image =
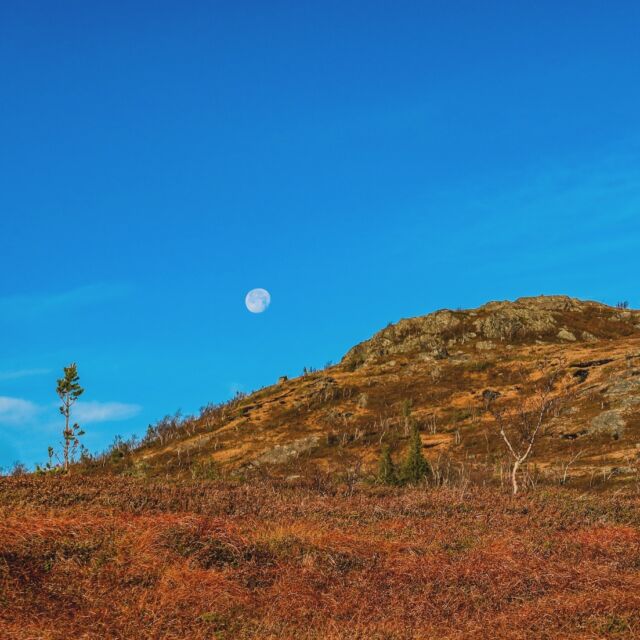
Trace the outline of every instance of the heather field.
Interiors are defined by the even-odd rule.
[[[512,639],[637,638],[640,634],[640,498],[633,490],[615,495],[581,494],[572,489],[556,488],[513,497],[495,488],[396,488],[333,484],[322,475],[293,485],[265,478],[243,483],[136,479],[106,476],[34,477],[0,478],[0,637],[13,640],[136,638],[352,640],[508,638]]]

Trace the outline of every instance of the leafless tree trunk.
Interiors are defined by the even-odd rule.
[[[551,377],[538,391],[534,399],[528,402],[524,400],[519,406],[509,411],[502,408],[495,407],[491,410],[502,438],[512,459],[511,479],[512,491],[514,495],[519,492],[518,471],[530,456],[537,438],[543,427],[553,410],[558,404],[560,399],[551,395],[556,377]]]
[[[561,479],[560,484],[564,485],[567,482],[569,469],[572,464],[577,461],[578,458],[584,453],[580,450],[570,458],[563,466],[563,474]]]
[[[72,430],[70,428],[70,407],[71,403],[69,398],[66,398],[63,402],[63,408],[61,411],[65,418],[65,427],[63,433],[63,466],[65,471],[68,471],[69,467],[70,451],[70,447],[73,434]]]
[[[538,420],[528,439],[524,450],[517,451],[507,436],[504,423],[500,424],[500,433],[514,461],[511,472],[511,479],[513,494],[517,494],[519,489],[517,479],[518,470],[523,463],[528,459],[543,421],[545,412],[541,410],[538,415]]]

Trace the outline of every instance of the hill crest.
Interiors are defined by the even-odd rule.
[[[509,344],[569,342],[582,341],[590,342],[627,336],[640,332],[640,312],[607,306],[601,303],[554,295],[554,296],[523,297],[513,301],[494,301],[472,310],[441,310],[422,316],[401,320],[386,327],[367,340],[353,347],[343,358],[343,363],[354,368],[391,355],[420,353],[439,358],[446,357],[452,348],[471,343],[478,351],[495,349],[496,342]]]

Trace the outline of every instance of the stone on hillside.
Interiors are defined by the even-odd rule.
[[[574,334],[569,331],[565,328],[563,328],[557,333],[557,337],[562,340],[572,342],[576,341],[576,338]]]
[[[640,395],[640,379],[635,378],[616,381],[607,391],[607,396],[617,396]]]
[[[495,349],[495,345],[496,346],[493,342],[489,341],[480,341],[476,343],[475,348],[478,350],[483,351]]]
[[[508,341],[533,335],[548,333],[556,327],[555,319],[550,311],[533,308],[523,308],[512,305],[495,309],[489,315],[474,322],[477,332],[489,340]]]
[[[590,432],[593,433],[604,433],[616,437],[620,437],[624,431],[625,427],[625,422],[619,410],[613,409],[602,412],[592,420]]]
[[[434,358],[438,360],[446,359],[449,355],[449,353],[447,349],[444,345],[440,345],[434,349],[432,353]]]
[[[311,435],[291,442],[283,445],[278,445],[262,454],[254,460],[254,464],[258,465],[263,464],[283,464],[295,458],[300,454],[314,449],[318,447],[320,439],[318,435]]]

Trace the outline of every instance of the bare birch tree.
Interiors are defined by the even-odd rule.
[[[492,406],[490,409],[502,439],[512,460],[511,477],[512,490],[514,495],[519,492],[518,477],[518,472],[520,468],[530,457],[537,439],[549,419],[558,409],[560,404],[566,398],[561,394],[552,395],[556,379],[555,375],[541,383],[532,398],[524,398],[516,405],[510,408]]]

